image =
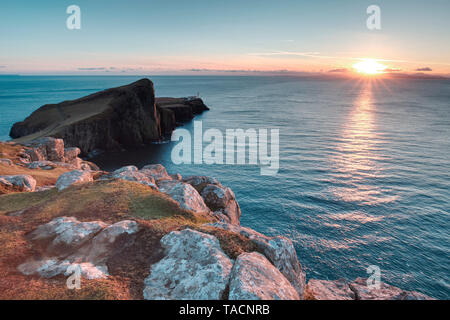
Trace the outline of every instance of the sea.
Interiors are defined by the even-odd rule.
[[[450,79],[337,79],[298,77],[239,76],[148,76],[154,83],[157,96],[182,97],[199,95],[211,109],[194,119],[202,122],[203,130],[217,129],[224,133],[229,129],[279,129],[279,171],[273,176],[262,175],[259,165],[243,164],[174,164],[171,151],[179,143],[171,141],[97,157],[94,161],[104,169],[109,170],[133,164],[139,167],[152,163],[162,163],[171,174],[213,176],[234,191],[242,210],[241,224],[271,236],[282,235],[292,240],[308,279],[352,279],[371,276],[369,266],[379,267],[381,281],[409,290],[415,290],[439,299],[450,299]],[[130,83],[144,76],[0,76],[0,140],[7,140],[12,123],[22,120],[42,105],[77,98],[100,90]],[[193,121],[180,127],[193,132]]]

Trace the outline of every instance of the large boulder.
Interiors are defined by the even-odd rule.
[[[209,208],[205,204],[203,199],[197,191],[190,185],[179,181],[167,180],[160,180],[158,185],[160,191],[168,195],[173,199],[179,203],[182,208],[198,213],[203,214],[209,214],[210,212]]]
[[[285,237],[280,236],[272,237],[268,237],[249,228],[239,226],[221,222],[209,224],[211,226],[239,234],[244,237],[249,239],[255,244],[259,251],[263,253],[269,260],[289,281],[296,290],[300,298],[303,298],[305,287],[306,276],[300,264],[294,247],[292,241]]]
[[[31,192],[35,191],[36,185],[36,181],[32,176],[28,175],[2,175],[4,176],[0,176],[0,184],[3,188],[7,189],[11,189],[14,191],[27,192]]]
[[[347,282],[342,279],[333,281],[327,280],[321,280],[311,279],[308,283],[305,290],[305,299],[312,300],[355,300],[355,294],[350,288]]]
[[[155,181],[152,177],[145,174],[141,172],[134,166],[127,166],[119,169],[113,172],[110,176],[112,178],[125,180],[130,181],[138,182],[138,183],[146,185],[154,189],[158,189],[157,188]]]
[[[72,185],[81,184],[93,181],[93,177],[89,171],[77,170],[73,170],[75,171],[70,171],[62,174],[58,179],[56,183],[56,188],[60,191],[61,191],[67,188]]]
[[[240,224],[241,211],[234,194],[230,188],[225,187],[218,185],[209,184],[202,190],[201,195],[205,203],[214,214],[218,216],[221,221],[229,223],[236,225]]]
[[[89,279],[107,278],[108,274],[107,262],[118,239],[123,235],[127,236],[136,233],[139,229],[138,225],[135,221],[127,220],[122,221],[109,225],[100,221],[82,222],[73,217],[59,217],[44,225],[40,226],[30,234],[30,239],[44,249],[45,255],[41,257],[35,257],[19,265],[17,269],[22,273],[26,275],[32,275],[36,274],[45,278],[51,278],[60,274],[69,275],[78,268],[83,277]]]
[[[172,232],[162,238],[161,243],[165,250],[165,257],[151,267],[149,276],[145,279],[144,298],[150,300],[182,299],[199,300],[215,300],[223,298],[229,279],[232,266],[232,262],[222,250],[216,237],[203,233],[189,229]]]
[[[272,265],[262,254],[255,252],[245,253],[238,256],[232,270],[230,278],[229,299],[232,300],[300,300],[299,296],[295,289],[279,270]]]
[[[31,240],[45,243],[46,251],[49,253],[55,255],[64,254],[81,246],[91,239],[101,230],[108,225],[100,221],[82,222],[73,217],[59,217],[46,224],[40,226],[30,234]]]

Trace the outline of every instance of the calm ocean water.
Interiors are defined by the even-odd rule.
[[[276,77],[195,77],[153,76],[157,96],[187,96],[199,93],[211,110],[196,118],[203,121],[203,129],[252,128],[280,128],[280,171],[275,177],[261,176],[258,166],[224,166],[192,165],[175,166],[170,159],[173,143],[150,146],[144,150],[132,151],[94,160],[107,169],[129,164],[163,163],[171,172],[179,172],[183,175],[197,174],[213,176],[232,188],[242,208],[241,224],[271,235],[284,235],[292,239],[309,278],[329,279],[367,277],[366,267],[377,264],[381,269],[382,281],[410,290],[417,290],[440,299],[450,299],[450,82],[445,80],[389,80],[374,82]],[[103,89],[129,83],[141,77],[0,77],[0,140],[6,140],[12,123],[21,120],[41,105],[79,97]],[[183,127],[192,130],[192,123]]]

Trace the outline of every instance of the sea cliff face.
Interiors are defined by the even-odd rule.
[[[270,299],[338,299],[384,299],[431,299],[421,293],[405,291],[386,284],[374,289],[367,286],[365,279],[331,281],[310,279],[306,286],[306,277],[291,240],[283,236],[269,237],[240,225],[241,210],[233,192],[214,178],[203,176],[183,177],[179,174],[169,174],[161,164],[151,164],[143,167],[127,166],[112,172],[101,171],[94,163],[76,161],[79,150],[66,147],[63,140],[47,137],[23,145],[15,143],[0,143],[0,258],[0,299],[253,299],[265,300]],[[81,273],[80,290],[73,290],[67,286],[67,280],[75,270]]]
[[[142,79],[128,85],[109,89],[75,100],[42,106],[23,121],[13,124],[9,135],[21,143],[41,137],[48,136],[64,139],[67,147],[77,147],[81,149],[82,154],[87,154],[95,150],[118,150],[142,145],[165,138],[181,123],[192,119],[196,115],[208,109],[200,98],[155,98],[154,84],[148,79]]]

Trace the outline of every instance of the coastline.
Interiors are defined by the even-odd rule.
[[[224,186],[216,179],[205,176],[192,176],[184,178],[178,173],[169,175],[164,167],[159,164],[145,165],[139,169],[132,164],[110,172],[103,171],[94,163],[78,158],[83,154],[96,150],[91,144],[81,143],[89,148],[84,150],[73,145],[78,136],[79,128],[86,128],[75,123],[72,130],[65,130],[65,135],[70,133],[68,146],[56,133],[54,138],[42,137],[36,140],[33,132],[19,144],[15,141],[2,144],[2,181],[3,199],[3,215],[6,223],[16,223],[15,228],[25,228],[21,238],[36,252],[32,259],[25,254],[16,269],[24,276],[39,276],[43,281],[66,274],[66,268],[80,268],[84,277],[90,280],[114,278],[118,275],[109,269],[112,264],[121,264],[110,255],[112,247],[101,243],[95,234],[101,229],[100,236],[115,244],[115,236],[109,235],[110,231],[118,229],[128,240],[141,246],[150,245],[159,249],[152,264],[141,268],[138,287],[130,286],[132,292],[144,287],[140,293],[135,293],[127,298],[166,299],[255,299],[366,300],[387,300],[432,299],[416,291],[406,291],[383,283],[371,288],[369,279],[359,278],[353,281],[340,279],[334,281],[311,279],[306,284],[306,275],[302,268],[292,241],[282,236],[268,237],[251,229],[240,226],[241,209],[232,190]],[[137,183],[146,195],[147,201],[155,197],[164,202],[161,197],[168,196],[171,200],[163,206],[178,206],[173,217],[175,225],[165,220],[171,213],[153,212],[147,217],[142,215],[148,208],[138,206],[142,211],[131,209],[139,198],[132,200],[129,214],[105,217],[98,221],[99,216],[70,210],[57,210],[49,217],[37,219],[40,224],[24,225],[23,216],[41,215],[39,206],[48,206],[48,201],[61,202],[61,197],[73,197],[83,204],[85,196],[77,195],[85,189],[95,195],[95,201],[102,204],[105,190],[112,189],[114,193],[127,193],[136,188]],[[192,100],[167,98],[154,99],[153,84],[147,89],[152,112],[159,110],[159,117],[164,118],[161,110],[165,104],[170,106],[165,119],[159,126],[158,132],[169,132],[182,123],[191,120],[194,115],[206,110],[201,100],[200,109],[196,110],[181,104]],[[197,291],[188,294],[181,287],[191,281],[201,283],[206,270],[194,266],[203,264],[195,254],[186,257],[182,252],[173,252],[173,247],[194,252],[204,250],[198,243],[214,243],[215,251],[208,254],[220,258],[212,264],[221,270],[208,293]],[[69,241],[62,246],[52,243],[61,241],[56,229],[65,228],[71,234],[86,223],[96,230],[80,245]],[[30,200],[24,194],[26,206],[17,203],[20,209],[11,211],[11,202],[4,199],[18,193],[42,194],[43,201],[36,207],[36,199]],[[141,229],[156,224],[166,230],[148,244],[143,240],[136,240]],[[34,129],[27,119],[16,132],[29,133],[30,128],[41,135],[49,131],[37,125]],[[191,266],[184,270],[175,270],[170,267],[174,259],[188,262]],[[162,282],[173,281],[176,276],[182,284],[170,290],[163,290]],[[249,276],[262,287],[249,288],[245,282]],[[98,94],[89,95],[86,100],[104,98],[106,90]],[[61,106],[84,103],[86,97],[74,101],[64,102]],[[125,87],[130,88],[140,87],[142,80]],[[132,260],[140,260],[142,252],[136,252]],[[109,152],[122,149],[112,143]],[[198,239],[192,244],[185,243],[190,238]],[[148,268],[161,271],[148,274]],[[73,116],[63,114],[62,121]],[[105,204],[108,210],[118,210]],[[135,145],[135,138],[127,146]],[[48,230],[42,236],[39,230]],[[86,207],[80,212],[90,212]],[[14,259],[14,255],[6,258]]]

